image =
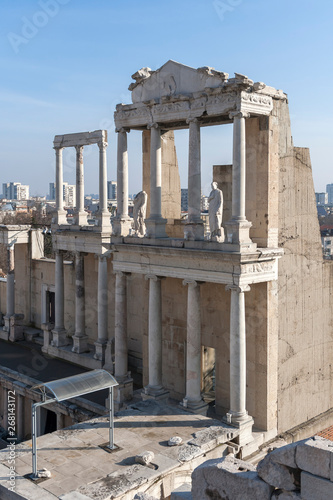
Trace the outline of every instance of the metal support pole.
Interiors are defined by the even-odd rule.
[[[109,387],[109,448],[112,450],[116,448],[114,444],[114,426],[113,397],[113,386]]]

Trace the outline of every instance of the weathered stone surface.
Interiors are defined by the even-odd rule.
[[[178,460],[182,462],[186,462],[191,460],[196,457],[202,454],[202,450],[200,447],[189,444],[184,444],[179,447]]]
[[[180,436],[174,436],[170,438],[168,442],[168,446],[178,446],[182,444],[183,440]]]
[[[134,500],[157,500],[156,497],[154,497],[148,494],[144,493],[138,493],[134,496]]]
[[[147,465],[151,463],[154,458],[154,453],[151,451],[144,451],[144,452],[140,454],[135,457],[135,462],[140,464],[143,465]]]
[[[333,498],[333,483],[326,479],[310,474],[306,472],[301,472],[301,496],[302,500],[328,500]]]
[[[258,464],[257,469],[258,476],[262,478],[265,482],[276,488],[280,488],[289,491],[293,491],[297,489],[299,485],[300,477],[300,473],[299,469],[295,468],[288,467],[279,463],[275,463],[270,453]]]
[[[296,462],[298,467],[303,470],[312,474],[329,479],[330,477],[330,468],[331,460],[333,460],[333,443],[330,441],[318,436],[316,436],[305,441],[297,446],[296,455]]]
[[[217,499],[248,500],[270,500],[273,489],[272,487],[260,479],[252,465],[230,456],[220,460],[209,460],[197,468],[192,475],[192,494],[193,500],[210,500],[213,498]]]
[[[275,499],[282,500],[298,500],[296,499],[302,500],[301,494],[298,492],[293,491],[275,490],[272,495],[271,500],[277,500]]]
[[[191,488],[191,484],[189,483],[183,483],[182,485],[177,488],[171,493],[171,497],[170,500],[192,500]]]
[[[281,464],[289,467],[296,468],[298,467],[296,463],[296,450],[297,446],[301,444],[307,440],[304,440],[293,443],[277,448],[270,452],[268,456],[270,457],[273,462]]]

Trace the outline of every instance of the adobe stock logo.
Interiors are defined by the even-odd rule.
[[[60,11],[61,6],[66,5],[71,0],[41,0],[37,3],[41,9],[36,11],[30,19],[25,16],[21,18],[22,26],[20,34],[8,32],[7,37],[16,55],[19,51],[19,48],[22,44],[25,45],[38,34],[39,30],[47,25],[50,19],[55,17]]]

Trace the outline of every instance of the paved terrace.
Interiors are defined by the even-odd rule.
[[[162,406],[152,400],[132,404],[128,409],[117,413],[115,420],[115,444],[120,448],[113,452],[106,451],[100,446],[108,443],[108,418],[101,417],[75,425],[66,429],[42,436],[37,439],[38,453],[38,470],[45,467],[53,476],[48,479],[41,479],[37,484],[26,478],[32,471],[31,440],[17,445],[16,451],[16,490],[21,496],[16,498],[36,500],[40,499],[47,500],[58,498],[65,500],[84,499],[104,500],[111,499],[132,500],[136,491],[148,492],[158,498],[167,498],[173,490],[189,478],[194,468],[207,459],[221,457],[228,447],[227,442],[237,436],[238,431],[211,418],[187,413],[177,407]],[[0,453],[0,497],[5,499],[3,487],[9,487],[8,470],[9,451],[3,449]],[[135,463],[135,456],[145,451],[152,451],[155,456],[151,465],[145,466]],[[179,436],[184,440],[180,446],[170,447],[167,441],[173,436]]]

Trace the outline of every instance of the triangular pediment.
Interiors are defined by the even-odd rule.
[[[187,95],[202,91],[207,87],[214,88],[221,86],[228,77],[228,74],[214,70],[214,68],[206,67],[195,69],[172,60],[169,60],[157,70],[153,71],[148,68],[143,68],[131,77],[136,81],[128,87],[132,92],[132,99],[133,103],[149,101],[153,99],[159,99],[166,96]]]

